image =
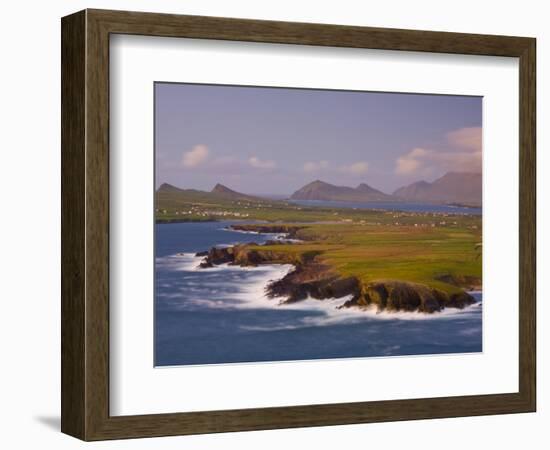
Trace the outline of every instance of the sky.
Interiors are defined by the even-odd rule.
[[[421,180],[432,181],[450,171],[481,172],[482,97],[301,89],[208,85],[173,83],[155,83],[155,158],[157,187],[164,182],[183,188],[211,190],[218,182],[242,193],[288,195],[310,182],[318,179],[337,185],[354,186],[364,183],[389,194],[399,187]]]

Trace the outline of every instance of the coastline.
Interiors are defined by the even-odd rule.
[[[303,236],[298,239],[298,232],[308,225],[277,225],[265,224],[254,224],[231,225],[230,230],[245,233],[285,235],[288,240],[268,241],[261,245],[255,243],[241,244],[221,248],[217,247],[195,254],[204,258],[199,266],[203,269],[212,268],[221,264],[237,265],[243,267],[271,264],[290,264],[295,268],[280,279],[271,281],[265,288],[268,298],[284,298],[280,303],[287,304],[299,303],[310,298],[321,301],[326,300],[342,299],[342,303],[336,306],[340,309],[349,308],[367,311],[375,307],[378,312],[415,312],[427,314],[439,313],[449,308],[463,309],[476,303],[475,298],[461,285],[465,281],[473,281],[465,277],[452,277],[451,284],[461,288],[450,294],[439,289],[422,284],[394,279],[374,280],[366,284],[356,277],[345,277],[337,273],[332,267],[318,260],[319,253],[311,252],[297,256],[277,252],[277,246],[283,243],[291,245],[304,241]]]
[[[268,298],[265,289],[271,281],[283,278],[295,266],[273,265],[243,266],[223,264],[208,270],[196,268],[204,257],[195,257],[196,253],[219,244],[260,243],[270,240],[272,236],[237,233],[221,229],[233,223],[177,224],[160,228],[157,236],[155,301],[156,365],[174,365],[205,364],[338,358],[419,355],[447,353],[469,353],[482,351],[482,304],[475,304],[462,310],[450,308],[435,314],[402,311],[396,312],[380,311],[376,308],[337,308],[349,298],[319,300],[309,297],[298,302],[278,304],[285,298]],[[278,245],[282,250],[293,246]],[[482,300],[481,295],[475,295],[477,301]],[[307,241],[302,246],[312,246]]]
[[[155,224],[164,224],[185,223],[204,223],[217,222],[220,220],[216,219],[184,219],[162,218],[155,218]]]

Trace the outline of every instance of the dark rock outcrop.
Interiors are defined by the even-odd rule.
[[[475,299],[471,295],[464,291],[451,294],[448,303],[444,306],[448,307],[462,309],[469,305],[475,303]]]
[[[281,279],[273,282],[267,287],[267,292],[270,297],[285,297],[284,303],[293,303],[311,297],[320,300],[330,298],[341,298],[350,295],[359,295],[361,290],[359,281],[354,277],[349,277],[343,278],[334,273],[330,267],[316,262],[310,262],[310,263],[298,265],[295,270],[291,272]]]
[[[451,294],[421,284],[409,282],[393,280],[388,280],[371,283],[364,288],[362,294],[346,302],[342,307],[349,307],[354,306],[363,307],[376,306],[378,310],[397,311],[417,311],[427,313],[432,313],[440,311],[447,307],[461,309],[476,302],[471,295],[463,291]]]
[[[262,264],[301,264],[306,261],[308,257],[307,253],[301,257],[286,253],[273,251],[266,249],[261,249],[262,246],[255,243],[237,245],[230,247],[212,247],[205,255],[202,251],[195,256],[205,256],[204,260],[198,265],[202,268],[207,268],[226,263],[243,266],[256,266]]]
[[[202,268],[207,268],[212,267],[216,265],[234,262],[234,247],[221,248],[217,247],[212,247],[207,253],[205,259],[198,265]],[[203,256],[204,252],[196,253],[196,256]]]
[[[465,275],[461,275],[443,274],[444,275],[437,276],[436,279],[443,282],[454,286],[463,288],[469,290],[480,290],[482,286],[482,280],[478,277]]]

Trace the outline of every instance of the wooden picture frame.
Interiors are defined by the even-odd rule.
[[[535,246],[536,242],[535,161],[535,57],[536,41],[532,38],[344,26],[99,10],[87,10],[62,18],[62,364],[62,432],[86,440],[114,439],[376,422],[526,412],[536,411],[536,379]],[[502,394],[264,408],[129,416],[109,416],[109,35],[118,33],[140,35],[375,49],[513,57],[519,58],[520,92],[519,112],[520,122],[519,156],[520,160],[519,297],[519,392]]]

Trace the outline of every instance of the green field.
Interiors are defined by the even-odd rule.
[[[177,221],[238,220],[259,220],[271,222],[362,222],[368,225],[393,224],[397,223],[405,225],[424,224],[437,224],[441,222],[454,222],[459,221],[461,225],[475,226],[480,224],[480,217],[443,214],[394,212],[379,210],[309,206],[303,206],[284,201],[276,201],[267,199],[258,201],[242,200],[237,200],[201,191],[187,190],[184,195],[180,192],[156,192],[155,217],[158,223]]]

